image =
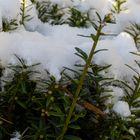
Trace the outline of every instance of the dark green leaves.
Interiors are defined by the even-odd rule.
[[[64,16],[63,10],[60,6],[56,4],[52,4],[51,2],[47,1],[43,1],[41,2],[37,2],[36,4],[36,8],[38,11],[38,18],[43,22],[47,22],[53,25],[60,25],[64,23],[63,18],[62,20],[63,14]]]
[[[10,19],[12,20],[4,19],[3,17],[2,22],[2,31],[6,32],[11,31],[12,31],[18,28],[18,23],[16,19]]]
[[[68,24],[73,27],[87,27],[88,26],[88,22],[90,21],[88,13],[83,13],[75,8],[70,8],[69,12],[70,10],[70,15],[71,15],[68,19]]]
[[[86,61],[88,57],[88,56],[84,51],[79,48],[76,47],[75,50],[76,48],[77,53],[75,53],[76,55],[80,57],[84,60]]]

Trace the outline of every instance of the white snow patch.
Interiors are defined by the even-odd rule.
[[[110,90],[111,90],[111,92],[103,93],[102,97],[103,96],[110,95],[110,97],[106,99],[108,100],[104,102],[107,104],[114,104],[118,102],[118,101],[122,99],[122,97],[126,96],[125,95],[123,89],[119,88],[120,87],[111,86],[107,86],[107,89]]]
[[[118,102],[114,104],[113,108],[113,112],[114,110],[115,112],[123,117],[127,117],[131,115],[131,114],[128,103],[124,101],[118,101]]]
[[[75,49],[73,48],[78,47],[89,53],[93,43],[91,39],[78,36],[78,34],[85,35],[90,35],[91,33],[95,34],[95,30],[92,28],[85,29],[69,27],[68,25],[63,25],[53,26],[46,24],[41,23],[38,18],[36,8],[35,10],[35,5],[31,5],[31,10],[25,15],[29,14],[33,19],[25,23],[26,30],[35,31],[33,32],[24,31],[22,25],[19,30],[11,33],[0,33],[0,41],[1,45],[0,50],[0,55],[1,63],[5,66],[10,62],[14,63],[16,62],[15,58],[12,54],[16,54],[26,59],[28,64],[40,62],[42,63],[41,67],[49,69],[50,73],[57,77],[58,80],[60,77],[60,72],[63,68],[63,66],[72,67],[77,61],[82,63],[81,59],[74,55]],[[140,7],[139,1],[128,0],[125,6],[128,7],[128,10],[116,15],[117,24],[109,25],[103,30],[106,31],[120,33],[119,35],[111,38],[105,38],[99,41],[98,45],[96,50],[101,49],[109,49],[105,52],[101,52],[94,57],[92,60],[98,64],[112,64],[112,66],[106,74],[110,77],[112,76],[118,79],[126,77],[129,81],[134,73],[126,67],[125,64],[130,64],[134,69],[136,66],[134,62],[134,59],[140,60],[140,58],[129,53],[138,51],[135,46],[134,42],[130,35],[126,33],[122,32],[125,27],[123,26],[129,25],[129,21],[136,21],[140,23],[140,19],[137,10],[139,11]],[[66,0],[52,0],[52,2],[57,3],[62,7],[75,6],[84,11],[86,11],[91,8],[95,8],[99,11],[101,11],[101,16],[109,12],[112,2],[111,0],[97,0],[99,1],[91,0]],[[3,18],[15,18],[20,12],[20,0],[12,0],[12,2],[8,0],[0,0],[0,25]],[[26,2],[26,6],[30,5],[32,1],[28,0]],[[37,1],[43,1],[39,0]]]
[[[98,49],[108,49],[108,51],[104,51],[99,53],[96,55],[95,56],[95,62],[98,64],[112,64],[112,66],[109,71],[115,79],[123,79],[124,76],[125,77],[129,80],[131,79],[133,74],[135,74],[124,64],[128,64],[131,65],[134,69],[136,66],[136,65],[134,61],[135,59],[140,60],[140,58],[136,56],[131,54],[130,52],[137,52],[137,50],[135,46],[135,44],[131,36],[128,34],[124,32],[122,32],[122,33],[112,39],[107,39],[99,41],[97,48]],[[122,76],[123,74],[123,77]]]
[[[9,139],[12,140],[20,140],[21,134],[20,133],[16,131],[16,133],[15,131],[12,135],[15,137]]]

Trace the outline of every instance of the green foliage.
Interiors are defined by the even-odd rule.
[[[111,65],[99,65],[92,62],[93,55],[97,55],[101,51],[107,51],[105,50],[99,50],[95,51],[98,41],[102,33],[101,31],[106,22],[110,22],[112,21],[110,13],[102,20],[100,16],[97,12],[98,21],[92,25],[98,33],[94,34],[91,34],[90,37],[93,41],[92,49],[89,55],[79,48],[75,48],[77,56],[82,59],[83,64],[76,64],[77,71],[66,67],[61,73],[62,77],[60,81],[56,81],[54,77],[50,75],[46,69],[47,77],[42,78],[31,78],[41,74],[34,69],[40,64],[31,65],[27,65],[25,60],[17,56],[18,63],[14,65],[9,65],[8,69],[12,70],[10,74],[3,82],[0,78],[0,84],[1,88],[0,95],[0,139],[5,140],[10,139],[11,135],[14,131],[19,131],[21,135],[21,140],[54,140],[58,139],[69,140],[132,140],[139,140],[140,136],[139,132],[140,126],[139,117],[140,119],[140,113],[139,109],[140,105],[139,101],[140,95],[140,73],[130,66],[129,67],[137,74],[132,78],[134,87],[123,81],[117,81],[118,85],[114,82],[116,86],[123,88],[126,94],[124,98],[129,104],[132,110],[133,115],[129,118],[122,118],[113,112],[110,111],[108,114],[104,113],[106,106],[105,102],[109,96],[104,95],[105,92],[109,92],[107,88],[108,85],[112,84],[112,78],[108,78],[102,75]],[[52,24],[60,24],[63,15],[56,17],[60,10],[58,5],[51,5],[51,9],[47,8],[46,7],[48,3],[44,3],[44,5],[40,5],[38,11],[41,10],[39,13],[40,18],[47,19],[43,22],[49,22]],[[72,14],[69,19],[69,23],[71,26],[82,27],[86,27],[88,20],[88,15],[84,15],[79,11],[72,8]],[[21,15],[22,18],[21,23],[24,25],[25,21],[30,20],[30,16],[25,15],[25,0],[22,0]],[[11,25],[16,25],[14,20],[8,25],[4,24],[5,31],[12,30]],[[67,74],[67,70],[73,73],[73,77]],[[2,78],[3,69],[0,67],[0,75]],[[140,67],[140,63],[136,61],[137,65]],[[45,15],[48,9],[49,15]],[[36,2],[32,0],[33,3],[37,4]],[[79,20],[79,24],[75,22]],[[133,130],[133,134],[130,130]]]
[[[58,4],[52,4],[52,2],[50,1],[43,1],[41,2],[36,2],[36,8],[38,12],[38,16],[41,21],[43,22],[47,22],[53,25],[56,25],[67,24],[73,27],[88,27],[88,26],[90,22],[89,13],[87,12],[88,13],[83,13],[74,7],[67,8],[70,10],[68,10],[65,8],[60,7]],[[64,16],[67,17],[66,13],[69,14],[69,17],[65,19],[64,20]]]
[[[33,80],[30,77],[38,72],[32,70],[36,65],[27,66],[24,60],[18,57],[19,64],[15,65],[10,65],[9,68],[13,74],[9,78],[12,80],[5,81],[4,91],[0,91],[0,100],[1,98],[0,107],[1,105],[0,112],[0,140],[6,139],[10,139],[10,134],[12,134],[14,130],[19,130],[17,131],[23,132],[27,130],[21,138],[25,140],[31,139],[29,140],[48,139],[55,140],[60,133],[62,126],[63,128],[65,118],[71,102],[71,98],[67,95],[66,95],[64,86],[66,86],[66,82],[63,86],[63,80],[59,82],[59,83],[55,81],[55,78],[51,76],[47,79]],[[73,112],[73,120],[69,127],[71,131],[68,135],[73,134],[80,129],[76,122],[79,117],[84,117],[85,111],[81,110]]]
[[[21,12],[20,13],[21,17],[20,24],[25,25],[25,22],[29,21],[34,17],[32,17],[26,13],[28,12],[33,8],[31,6],[33,5],[26,6],[26,0],[22,0],[21,3],[21,9],[20,7]]]
[[[97,51],[95,51],[97,44],[101,35],[102,27],[103,29],[104,25],[106,22],[105,17],[103,20],[98,13],[96,13],[98,18],[98,22],[99,24],[97,25],[96,34],[91,34],[91,38],[93,39],[93,44],[91,49],[89,55],[88,55],[83,51],[77,48],[78,53],[76,54],[85,60],[85,63],[82,69],[80,75],[78,80],[77,78],[77,83],[76,90],[74,92],[73,98],[70,109],[69,108],[68,114],[66,118],[66,120],[63,128],[62,131],[57,139],[58,140],[63,140],[64,137],[68,129],[68,127],[70,123],[72,116],[73,113],[75,109],[75,107],[79,97],[80,97],[80,94],[83,88],[84,81],[90,67],[92,60],[93,57],[95,53],[99,52]]]
[[[97,43],[99,39],[100,35],[101,26],[99,26],[100,29],[95,36],[91,35],[94,42],[93,47],[92,53],[89,57],[85,52],[80,49],[76,48],[77,52],[76,54],[83,59],[87,63],[88,61],[88,66],[86,66],[86,71],[85,71],[85,66],[79,65],[81,69],[77,71],[74,78],[72,78],[63,72],[62,73],[62,77],[60,81],[56,82],[54,77],[50,76],[46,79],[32,80],[31,77],[38,72],[32,70],[35,65],[28,66],[24,60],[16,56],[20,64],[14,65],[10,65],[9,67],[12,71],[13,74],[11,75],[9,80],[5,82],[4,90],[0,94],[1,101],[0,105],[2,106],[0,112],[0,120],[2,123],[1,130],[1,139],[9,139],[10,136],[7,134],[11,134],[15,129],[21,132],[23,132],[22,139],[31,139],[37,140],[41,138],[54,140],[59,138],[62,129],[65,125],[65,121],[69,115],[68,113],[72,106],[73,100],[75,100],[75,104],[73,104],[73,109],[70,115],[70,117],[64,133],[65,134],[64,139],[80,139],[79,136],[81,131],[80,124],[78,120],[86,115],[87,110],[91,111],[91,114],[96,118],[97,115],[103,116],[105,115],[100,109],[104,109],[100,103],[100,93],[104,90],[101,84],[105,80],[109,80],[100,76],[99,72],[109,67],[110,66],[101,67],[96,65],[92,65],[91,61],[92,55],[100,51],[94,51]],[[84,72],[84,77],[82,79],[82,83],[83,89],[80,85],[80,91],[78,96],[74,94],[81,82],[79,79],[83,73]],[[101,25],[101,19],[99,19]],[[83,68],[84,71],[81,72]],[[25,134],[25,130],[27,130]],[[89,97],[86,96],[89,95]]]
[[[129,70],[130,68],[134,74],[133,78],[132,79],[132,83],[130,83],[122,81],[118,81],[118,85],[116,86],[119,86],[124,89],[125,93],[126,96],[124,97],[125,99],[128,103],[131,109],[132,108],[136,108],[140,107],[140,101],[139,103],[140,93],[140,75],[139,71],[135,70],[136,69],[128,65],[125,66],[128,66]],[[140,70],[140,62],[139,62],[135,60],[135,62],[137,65]],[[133,86],[131,86],[132,84],[133,82]]]
[[[56,4],[52,4],[51,2],[47,1],[43,1],[41,2],[37,2],[36,4],[36,8],[38,12],[38,16],[41,21],[44,22],[48,22],[53,25],[56,25],[63,24],[63,22],[64,22],[62,18],[64,14],[62,8],[61,8]]]
[[[116,139],[123,140],[132,140],[136,137],[130,133],[129,130],[133,125],[128,121],[113,113],[108,114],[106,117],[105,113],[103,118],[98,115],[102,115],[96,112],[92,113],[94,112],[87,111],[86,116],[78,120],[81,129],[80,133],[80,137],[84,140],[88,139],[89,140],[94,140],[92,139],[99,140],[118,140]],[[105,110],[105,106],[104,101],[110,96],[101,96],[104,92],[108,92],[104,86],[105,85],[110,85],[112,79],[107,78],[101,75],[101,71],[106,71],[110,66],[111,65],[105,66],[100,66],[96,64],[91,64],[88,71],[86,76],[85,76],[83,85],[79,96],[80,102],[83,101],[87,101],[91,103],[102,110]],[[67,69],[75,73],[75,79],[72,79],[69,77],[67,78],[71,80],[71,86],[69,86],[70,91],[75,89],[76,88],[75,83],[79,83],[80,82],[76,80],[80,78],[80,74],[84,66],[85,65],[75,65],[80,68],[79,71],[74,71],[70,69]],[[75,49],[77,50],[76,55],[80,56],[86,63],[86,61],[88,57],[86,53],[82,50],[78,48]],[[101,51],[103,50],[98,50]]]
[[[129,104],[130,107],[140,107],[140,102],[138,101],[140,97],[140,73],[135,70],[135,69],[128,65],[127,65],[132,71],[133,69],[133,73],[134,71],[136,75],[134,75],[132,80],[134,85],[134,88],[132,87],[128,84],[126,84],[126,87],[130,89],[128,91],[127,89],[125,90],[127,94],[126,98],[127,97],[126,99]],[[139,67],[140,69],[140,63],[136,61],[135,60],[136,63]]]
[[[2,19],[2,31],[6,32],[11,31],[12,31],[18,28],[18,24],[16,19],[11,19],[10,21],[6,19]]]
[[[33,80],[32,77],[33,76],[40,73],[34,70],[37,64],[33,65],[27,65],[26,61],[16,56],[19,62],[15,65],[8,65],[11,72],[7,80],[4,81],[4,89],[0,93],[0,140],[10,139],[12,133],[16,130],[20,132],[22,140],[37,140],[41,139],[48,140],[56,140],[60,134],[63,127],[69,110],[71,106],[72,101],[75,95],[74,94],[79,84],[79,79],[84,65],[80,64],[75,64],[78,70],[74,70],[67,68],[62,72],[62,77],[60,81],[56,81],[54,77],[49,75],[49,73],[47,70],[48,77],[43,79],[39,79]],[[112,140],[116,139],[123,140],[139,140],[140,136],[139,133],[139,129],[140,123],[137,121],[140,116],[139,110],[131,110],[136,115],[127,119],[121,118],[117,115],[113,113],[106,114],[102,111],[106,109],[104,102],[110,96],[101,96],[104,92],[108,92],[104,86],[110,85],[112,79],[106,78],[100,73],[107,70],[111,66],[100,66],[91,62],[89,68],[83,82],[82,88],[79,96],[68,127],[64,140],[87,140],[85,139],[92,140]],[[134,85],[133,93],[130,89],[130,85],[122,84],[121,82],[122,87],[130,95],[126,94],[125,100],[129,103],[131,107],[139,108],[139,101],[137,100],[140,96],[139,95],[139,77],[138,73],[134,78]],[[86,62],[88,57],[88,55],[82,50],[76,47],[76,54]],[[70,71],[74,73],[74,77],[69,76],[66,72]],[[134,134],[129,130],[133,129]],[[94,53],[100,52],[104,50],[100,50]],[[2,75],[2,68],[1,73]]]
[[[105,77],[101,74],[102,72],[107,70],[111,65],[107,65],[101,66],[97,64],[91,63],[88,70],[86,75],[84,79],[83,88],[82,86],[81,92],[79,96],[82,99],[80,100],[85,100],[92,103],[93,104],[102,110],[106,110],[104,109],[106,108],[104,102],[109,96],[102,96],[101,97],[102,93],[106,92],[106,88],[103,86],[105,85],[113,80],[114,79]],[[86,62],[88,57],[88,55],[82,50],[78,48],[76,48],[76,52],[77,51],[75,54],[80,57]],[[79,71],[80,72],[76,71],[75,74],[75,78],[78,79],[79,79],[81,72],[84,66],[84,65],[77,64],[74,66],[78,67]],[[99,53],[101,51],[106,51],[104,50],[97,50],[99,51],[95,51],[94,54]],[[71,70],[70,68],[69,70]]]
[[[31,0],[32,3],[36,3],[36,0]]]
[[[129,69],[131,69],[134,74],[134,75],[132,79],[132,83],[127,83],[129,82],[117,80],[117,84],[116,84],[117,86],[122,88],[123,89],[124,89],[125,96],[123,97],[123,101],[124,100],[128,103],[131,110],[132,116],[127,120],[126,120],[128,125],[132,127],[134,129],[136,140],[140,138],[140,136],[138,132],[139,132],[140,120],[139,122],[140,116],[140,100],[139,102],[140,96],[140,75],[139,71],[135,70],[136,69],[132,67],[128,65],[127,65]],[[135,61],[138,67],[139,69],[140,67],[140,63],[137,61]]]
[[[80,120],[80,121],[82,132],[81,134],[83,138],[83,140],[87,140],[85,139],[91,140],[95,139],[96,140],[133,140],[137,138],[132,134],[129,132],[131,127],[131,124],[127,121],[119,116],[117,114],[113,113],[108,114],[108,116],[104,118],[100,118],[96,117],[96,120],[90,113]],[[137,140],[140,138],[138,136],[138,138]]]
[[[125,29],[125,33],[126,32],[132,36],[134,40],[136,46],[139,51],[140,47],[140,25],[136,23],[131,23],[131,25]]]
[[[75,27],[88,27],[89,21],[90,21],[89,14],[87,13],[83,13],[75,8],[70,8],[69,13],[70,11],[70,17],[68,19],[68,21],[67,21],[70,26]]]
[[[113,2],[111,11],[114,13],[117,13],[118,14],[122,11],[127,10],[121,6],[123,6],[123,4],[127,1],[125,0],[114,0],[114,2]]]

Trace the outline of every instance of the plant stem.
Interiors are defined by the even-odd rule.
[[[93,56],[98,42],[99,38],[101,34],[102,26],[101,22],[98,28],[97,32],[95,36],[96,40],[94,42],[88,58],[87,59],[87,60],[81,75],[78,86],[73,99],[72,103],[67,116],[66,121],[62,130],[62,132],[58,138],[56,139],[59,140],[63,140],[63,138],[68,128],[68,126],[70,122],[74,109],[80,93],[84,80],[85,77],[91,62]]]
[[[25,0],[22,0],[21,5],[21,24],[24,25],[25,13]]]
[[[1,117],[0,118],[1,120],[6,122],[10,124],[12,124],[14,123]]]

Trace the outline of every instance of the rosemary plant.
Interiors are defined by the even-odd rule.
[[[123,8],[123,6],[126,1],[127,0],[114,0],[113,2],[111,11],[114,13],[117,13],[118,14],[122,11],[126,10],[126,8]]]
[[[126,32],[132,36],[134,40],[136,46],[139,51],[140,47],[140,25],[136,23],[131,23],[131,25],[125,29],[125,33]]]
[[[64,23],[62,22],[64,22],[62,18],[64,14],[63,11],[64,10],[57,5],[58,4],[53,4],[49,1],[43,1],[41,2],[37,2],[36,4],[36,8],[38,12],[38,18],[43,22],[48,22],[53,25],[60,25]]]
[[[28,12],[26,11],[30,11],[32,9],[31,5],[27,6],[26,5],[26,0],[22,0],[21,3],[21,9],[20,7],[21,11],[20,13],[21,17],[20,24],[25,25],[25,22],[29,21],[34,17],[32,17],[26,13]]]
[[[83,69],[82,73],[78,82],[77,88],[75,92],[73,100],[68,113],[64,126],[60,135],[57,139],[58,140],[63,140],[65,134],[68,128],[68,126],[70,123],[71,118],[77,102],[78,100],[79,95],[83,85],[84,79],[88,71],[89,66],[90,66],[93,55],[94,55],[97,44],[101,35],[101,31],[106,21],[104,19],[102,20],[100,16],[98,14],[97,12],[97,14],[99,21],[98,20],[99,24],[99,25],[97,29],[97,32],[94,36],[92,33],[91,38],[92,38],[94,42],[91,50],[89,55],[86,60],[86,63]]]
[[[6,19],[2,19],[2,31],[6,32],[11,31],[12,31],[18,28],[18,24],[16,19],[12,19],[9,21]]]
[[[90,22],[90,20],[88,12],[87,13],[83,13],[75,8],[70,8],[69,12],[70,10],[70,17],[68,19],[68,21],[67,21],[70,26],[75,27],[88,27],[88,25]]]

